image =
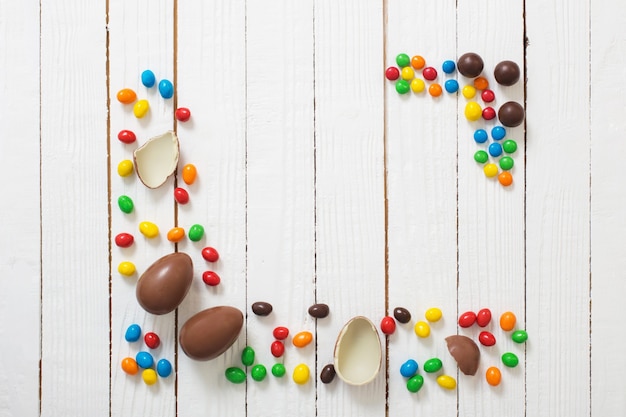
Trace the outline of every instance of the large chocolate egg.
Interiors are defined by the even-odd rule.
[[[215,358],[225,352],[237,339],[243,325],[243,314],[239,309],[228,306],[219,306],[206,309],[196,314],[187,320],[180,330],[179,341],[182,349],[185,354],[192,359],[202,361],[207,361]]]
[[[168,314],[179,306],[187,294],[191,286],[193,277],[193,264],[191,258],[185,253],[179,252],[167,255],[162,257],[156,261],[142,274],[138,281],[136,288],[136,296],[139,303],[147,312],[158,315]]]

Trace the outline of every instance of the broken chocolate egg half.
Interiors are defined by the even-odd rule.
[[[176,170],[179,158],[179,142],[176,135],[172,130],[150,139],[143,145],[135,150],[133,154],[135,167],[139,178],[145,186],[152,189],[157,188],[164,184],[169,176],[171,176]]]
[[[337,375],[342,380],[348,384],[357,386],[366,384],[374,380],[381,367],[382,355],[382,349],[379,335],[375,325],[368,318],[361,316],[357,316],[348,321],[340,332],[335,345],[334,356],[334,367]]]
[[[460,335],[453,335],[446,338],[447,347],[449,352],[456,361],[460,370],[466,375],[475,375],[479,366],[480,358],[480,352],[478,347],[472,339],[466,336]]]

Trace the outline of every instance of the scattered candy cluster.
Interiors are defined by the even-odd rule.
[[[444,61],[441,66],[443,73],[449,76],[458,71],[462,76],[474,80],[461,88],[461,93],[468,101],[463,112],[468,121],[475,122],[480,120],[491,121],[497,117],[502,126],[495,126],[492,130],[492,141],[487,150],[478,150],[474,156],[475,161],[484,165],[483,170],[488,179],[497,176],[501,185],[510,186],[513,182],[513,177],[510,171],[513,167],[513,160],[509,154],[499,159],[498,164],[487,163],[490,157],[497,158],[502,155],[503,146],[498,141],[505,137],[506,131],[503,126],[514,127],[518,126],[523,122],[525,115],[524,108],[516,101],[509,101],[501,105],[497,111],[493,106],[496,99],[495,92],[489,88],[489,81],[483,73],[484,63],[481,57],[474,53],[466,53],[455,62],[451,60]],[[426,61],[420,54],[410,58],[405,52],[396,56],[396,65],[386,68],[385,75],[388,80],[395,81],[395,89],[400,95],[412,91],[417,94],[424,92],[428,81],[428,92],[433,97],[441,96],[443,89],[437,81],[438,73],[434,66],[426,66]],[[502,61],[495,66],[493,74],[497,83],[506,87],[516,84],[520,77],[520,67],[513,61]],[[444,84],[445,91],[455,95],[459,89],[459,82],[453,78],[448,78]],[[483,144],[487,142],[488,137],[484,129],[478,129],[473,136],[477,144]],[[512,140],[508,140],[509,146],[508,154],[514,153],[518,145]],[[475,98],[478,92],[485,107],[483,108]],[[421,78],[416,75],[416,71],[421,71]],[[502,132],[501,136],[493,131]],[[503,171],[499,173],[498,165]]]
[[[130,375],[136,375],[142,368],[142,379],[148,385],[154,385],[157,381],[158,377],[166,378],[170,376],[172,372],[172,364],[166,359],[161,359],[155,364],[153,355],[147,351],[142,350],[137,353],[135,358],[129,357],[122,359],[121,364],[123,371]],[[125,338],[127,342],[132,343],[139,341],[141,338],[141,327],[137,324],[132,324],[126,329]],[[160,346],[160,338],[155,332],[149,332],[144,335],[144,343],[149,349],[154,350]]]

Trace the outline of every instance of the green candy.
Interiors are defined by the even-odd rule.
[[[519,363],[519,359],[518,358],[515,354],[510,352],[507,352],[503,354],[501,358],[504,365],[508,367],[512,368],[516,367]]]
[[[526,342],[528,338],[528,333],[524,330],[518,330],[514,332],[513,332],[511,336],[513,341],[520,344]]]
[[[131,198],[125,195],[123,195],[118,198],[118,205],[121,211],[128,214],[132,212],[134,208],[134,204]]]
[[[508,170],[512,169],[514,165],[514,159],[508,156],[504,156],[499,160],[499,164],[502,169],[504,170]]]
[[[442,367],[443,365],[441,360],[437,358],[431,358],[424,363],[423,366],[424,371],[428,373],[433,373],[439,371]]]
[[[405,94],[409,92],[410,88],[410,84],[405,80],[402,79],[397,81],[395,85],[396,91],[400,94]]]
[[[251,366],[254,362],[255,356],[255,352],[250,346],[246,346],[243,350],[241,356],[241,360],[244,366]]]
[[[226,368],[225,375],[226,379],[232,383],[237,384],[243,383],[246,379],[246,375],[244,371],[240,368],[236,367],[231,367],[227,369]]]
[[[252,368],[251,373],[251,377],[256,381],[260,381],[264,380],[267,374],[267,370],[265,366],[260,364],[257,364]]]
[[[189,239],[192,241],[196,242],[202,239],[202,238],[204,234],[204,227],[198,224],[195,224],[190,227],[188,234]]]
[[[396,56],[396,64],[401,68],[406,67],[410,65],[410,58],[407,54],[403,53],[401,53]]]
[[[424,381],[424,379],[421,375],[417,374],[409,379],[407,382],[407,390],[413,393],[415,393],[419,391],[423,385]]]
[[[514,140],[508,139],[509,140],[505,140],[502,145],[503,149],[505,152],[510,154],[515,152],[517,149],[517,144]]]
[[[488,161],[489,157],[486,151],[482,150],[478,150],[474,155],[474,160],[479,163],[484,163]]]
[[[286,374],[286,370],[285,366],[281,363],[278,363],[274,364],[271,370],[272,374],[276,377],[282,377]]]

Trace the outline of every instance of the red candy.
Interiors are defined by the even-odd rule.
[[[288,336],[289,332],[288,328],[280,326],[276,327],[273,331],[273,335],[276,339],[281,340],[285,340]]]
[[[481,96],[482,100],[487,103],[494,101],[495,97],[495,95],[493,91],[489,89],[486,89],[482,91]]]
[[[282,341],[276,340],[271,345],[270,349],[273,356],[277,358],[282,356],[284,354],[285,348],[285,347]]]
[[[477,314],[476,323],[477,321],[478,326],[483,327],[487,326],[490,323],[492,316],[490,309],[486,308],[482,308],[484,309],[479,310]]]
[[[191,113],[189,109],[184,107],[180,107],[182,108],[178,108],[175,112],[175,116],[178,121],[185,122],[189,120],[191,116]]]
[[[425,80],[432,81],[437,78],[437,72],[435,68],[431,67],[427,67],[423,69],[422,74]]]
[[[396,329],[396,324],[394,319],[390,316],[386,316],[381,320],[380,327],[382,332],[387,335],[390,335],[394,333]]]
[[[184,189],[179,187],[174,189],[174,197],[177,203],[181,204],[183,205],[188,203],[189,201],[189,195],[187,191]]]
[[[202,256],[206,261],[211,262],[215,262],[219,259],[219,255],[216,249],[215,249],[211,247],[206,247],[202,249]]]
[[[221,280],[218,274],[212,271],[205,271],[202,275],[202,279],[205,284],[209,286],[215,286],[219,285]]]
[[[482,112],[482,115],[483,119],[487,120],[491,120],[495,118],[496,116],[496,112],[494,108],[492,107],[485,107]]]
[[[128,144],[132,143],[136,141],[136,136],[133,131],[127,130],[121,130],[118,134],[118,139],[122,142]]]
[[[147,346],[152,349],[157,349],[160,345],[160,339],[159,337],[156,333],[152,332],[147,332],[144,337],[144,341]]]
[[[491,346],[495,345],[496,341],[495,336],[491,333],[486,331],[483,331],[479,334],[478,338],[480,343],[485,346]]]
[[[121,233],[115,236],[115,244],[119,247],[125,248],[129,247],[134,243],[134,239],[133,235],[126,233]]]
[[[390,67],[386,69],[385,74],[386,78],[391,81],[397,80],[399,78],[400,74],[400,72],[398,68],[396,67]]]
[[[475,313],[471,311],[470,311],[463,313],[459,318],[458,323],[460,327],[467,328],[471,326],[476,322],[476,318],[477,318]]]

